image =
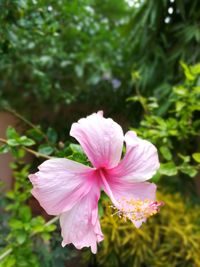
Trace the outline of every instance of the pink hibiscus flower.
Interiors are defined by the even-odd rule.
[[[80,120],[72,125],[70,133],[80,144],[93,166],[93,167],[86,166],[80,163],[64,158],[54,158],[47,160],[38,167],[39,171],[28,176],[33,185],[32,194],[49,215],[60,215],[61,232],[63,239],[62,246],[72,243],[78,249],[85,247],[91,247],[91,252],[96,253],[97,249],[97,243],[103,240],[103,236],[100,225],[98,215],[98,202],[100,195],[100,191],[104,190],[110,198],[115,209],[115,213],[121,217],[130,219],[138,228],[146,218],[158,212],[161,203],[155,201],[156,184],[144,182],[151,178],[159,167],[159,163],[157,151],[154,145],[147,141],[138,138],[134,131],[128,131],[124,137],[122,128],[110,118],[104,118],[102,112],[98,112]],[[121,161],[123,144],[124,140],[126,144],[126,153]]]

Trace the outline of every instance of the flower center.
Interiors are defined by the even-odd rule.
[[[132,221],[137,221],[142,220],[154,215],[159,212],[161,206],[165,205],[164,204],[163,202],[154,201],[147,199],[143,200],[131,199],[121,198],[119,201],[118,199],[119,205],[118,207],[114,206],[110,206],[117,211],[111,216],[117,215],[125,220],[128,219]]]

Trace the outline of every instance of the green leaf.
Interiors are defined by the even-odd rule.
[[[158,172],[151,178],[151,182],[156,183],[158,183],[161,177],[161,176],[160,172]]]
[[[15,197],[15,193],[13,191],[9,191],[6,193],[6,197],[13,200]]]
[[[160,151],[164,159],[169,160],[173,159],[172,158],[172,156],[171,152],[168,147],[164,146],[162,146],[161,148],[160,146]]]
[[[5,259],[6,260],[4,265],[4,262],[2,262],[2,266],[0,263],[0,267],[15,267],[16,265],[16,258],[12,255],[8,255],[10,256]]]
[[[9,147],[6,143],[4,146],[3,144],[0,148],[0,154],[6,153],[9,152]]]
[[[173,90],[174,93],[180,96],[184,96],[187,95],[187,91],[184,87],[180,86],[176,86],[178,87],[174,87]]]
[[[95,74],[91,75],[91,76],[88,80],[88,84],[94,85],[98,84],[101,78],[99,74]]]
[[[200,163],[200,153],[193,153],[192,156],[195,161],[199,163]]]
[[[21,245],[22,244],[26,241],[27,236],[26,232],[22,231],[20,231],[16,233],[16,238],[17,242]]]
[[[16,230],[23,229],[23,224],[20,220],[14,219],[13,219],[9,221],[9,225],[11,228],[12,229]]]
[[[31,146],[35,144],[35,141],[25,136],[21,136],[20,139],[20,144],[24,146]]]
[[[56,229],[56,225],[54,224],[50,224],[52,225],[46,226],[45,230],[48,232],[51,232],[55,230]]]
[[[42,225],[45,224],[45,221],[43,217],[42,216],[38,216],[33,218],[32,219],[31,224],[34,225],[38,225],[38,224]]]
[[[39,125],[36,129],[34,128],[27,131],[26,134],[32,138],[39,142],[42,141],[43,137],[43,136],[40,132],[40,130]]]
[[[189,66],[188,66],[183,62],[181,62],[181,65],[184,70],[184,73],[188,81],[192,81],[195,80],[195,76],[191,71]]]
[[[192,66],[190,66],[190,68],[192,73],[196,76],[200,74],[200,63],[197,64]],[[199,29],[198,30],[199,32]]]
[[[35,233],[39,233],[44,231],[45,228],[44,225],[34,225],[36,226],[32,227],[32,231]]]
[[[186,174],[191,177],[192,177],[196,176],[197,172],[196,168],[193,166],[189,165],[185,163],[180,166],[180,170],[181,172]]]
[[[177,101],[176,104],[176,112],[179,112],[185,107],[186,103],[185,102]]]
[[[76,75],[80,78],[84,76],[83,75],[84,71],[83,66],[79,65],[76,65],[75,68]]]
[[[23,158],[25,154],[25,150],[22,148],[20,148],[16,146],[12,146],[11,151],[12,155],[16,158]]]
[[[17,157],[22,158],[25,156],[25,150],[22,148],[18,148],[17,151],[17,155],[18,153]]]
[[[6,131],[6,135],[7,139],[18,139],[19,137],[19,135],[13,127],[9,126]]]
[[[69,156],[68,157],[68,158],[73,160],[87,165],[88,161],[88,160],[85,154],[80,145],[76,144],[70,144],[69,147],[70,149],[72,154]]]
[[[69,146],[73,153],[77,153],[84,154],[84,152],[80,145],[76,144],[70,144]]]
[[[167,176],[173,176],[177,174],[177,168],[175,164],[173,163],[175,162],[170,162],[166,163],[162,163],[160,167],[159,172],[160,173]]]
[[[40,145],[38,151],[39,153],[47,155],[51,155],[53,153],[54,149],[54,148],[48,145]]]
[[[100,201],[98,204],[98,213],[100,218],[103,217],[104,213],[104,210],[102,205]]]
[[[46,241],[48,241],[50,238],[51,237],[49,233],[47,232],[43,232],[42,234],[41,232],[41,237]]]
[[[29,207],[28,206],[24,206],[20,208],[19,213],[20,219],[25,222],[26,222],[30,221],[31,217],[31,212]]]
[[[47,136],[50,142],[54,143],[54,145],[57,141],[58,136],[55,130],[54,129],[49,127],[47,131]]]
[[[191,162],[190,161],[190,156],[188,155],[183,155],[180,153],[178,153],[178,155],[184,162],[185,163]]]
[[[14,139],[8,139],[7,142],[8,145],[12,147],[15,147],[20,145],[19,141],[18,141]]]

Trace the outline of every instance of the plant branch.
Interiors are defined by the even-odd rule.
[[[29,153],[32,154],[37,157],[41,157],[47,159],[53,158],[51,157],[46,155],[38,152],[29,148],[28,148],[24,146],[22,146],[23,149]],[[0,142],[5,143],[3,144],[7,144],[7,140],[3,138],[0,138]]]
[[[3,108],[7,111],[14,115],[14,116],[18,118],[29,126],[34,129],[45,138],[46,141],[48,141],[48,139],[45,133],[38,127],[32,123],[27,119],[20,114],[15,110],[11,108],[7,107],[5,108]]]
[[[148,113],[148,109],[145,103],[141,94],[140,93],[138,86],[136,86],[135,90],[136,88],[136,93],[139,98],[140,98],[140,104],[141,104],[143,108],[145,113],[147,114]]]

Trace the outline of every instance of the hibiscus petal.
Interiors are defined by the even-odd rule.
[[[102,234],[98,217],[98,202],[100,194],[100,190],[93,187],[91,191],[80,200],[71,210],[61,214],[60,218],[61,232],[63,239],[62,245],[64,246],[71,243],[78,249],[85,247],[91,247],[92,254],[97,252],[97,243],[103,240],[103,234]]]
[[[115,122],[112,119],[108,118],[107,119],[103,117],[102,113],[98,112],[100,113],[95,113],[85,118],[80,119],[78,122],[73,124],[70,133],[70,135],[77,139],[77,140],[81,145],[83,149],[87,155],[92,164],[97,168],[102,167],[110,168],[116,166],[119,162],[121,156],[123,144],[123,132],[121,127]]]
[[[29,175],[29,178],[33,185],[32,193],[39,202],[41,206],[45,209],[48,214],[53,215],[57,215],[72,208],[78,201],[88,193],[91,188],[92,184],[92,180],[94,175],[94,170],[84,165],[67,159],[61,158],[56,158],[45,161],[38,167],[39,171],[34,174]]]
[[[126,149],[126,153],[124,157],[120,163],[114,168],[110,170],[110,174],[113,176],[122,178],[123,176],[124,181],[139,182],[147,180],[151,178],[156,172],[159,167],[159,162],[157,150],[155,146],[148,141],[138,138],[135,132],[130,131],[125,135]]]
[[[109,196],[114,205],[114,206],[117,211],[113,213],[119,215],[119,216],[132,221],[138,229],[144,221],[145,222],[147,217],[151,216],[158,211],[157,206],[153,209],[151,205],[154,203],[156,191],[156,185],[152,183],[145,182],[135,183],[125,182],[122,180],[117,182],[112,176],[106,175],[102,175],[102,182],[104,190]],[[156,212],[155,211],[156,208]]]

